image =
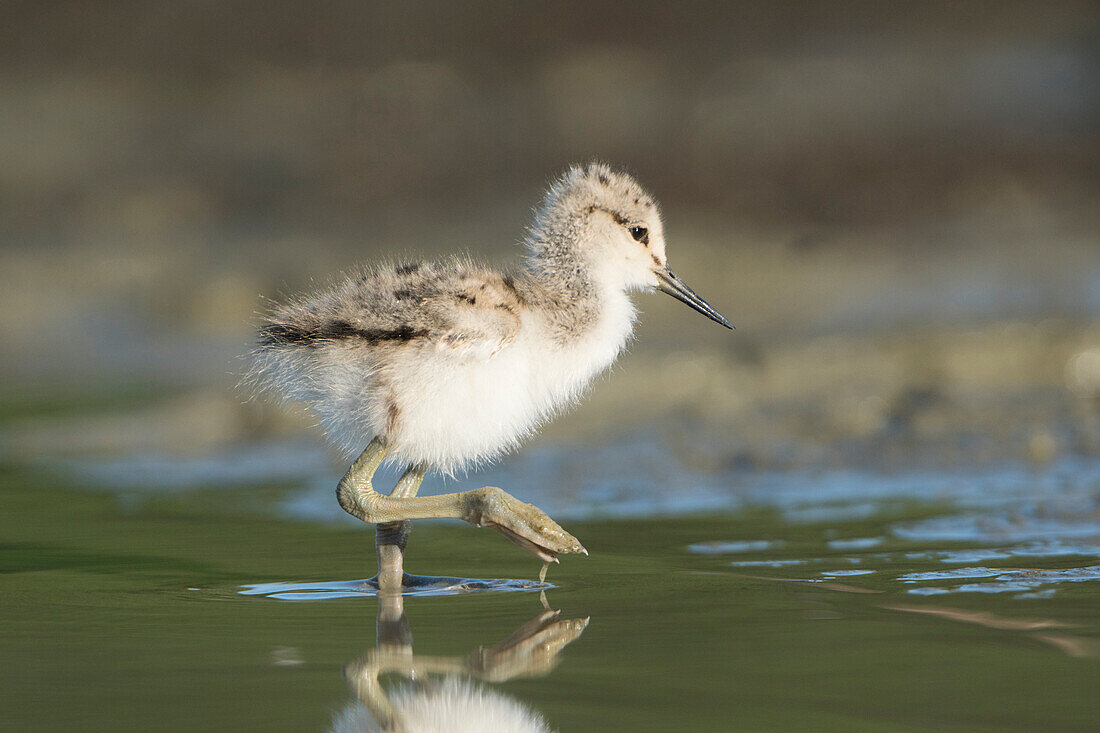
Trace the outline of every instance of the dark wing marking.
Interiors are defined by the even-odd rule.
[[[315,347],[329,342],[340,341],[360,341],[369,344],[376,344],[382,342],[405,342],[428,336],[428,331],[407,326],[390,329],[373,328],[369,329],[360,329],[343,320],[333,320],[328,322],[307,326],[284,323],[270,323],[260,328],[260,344],[266,347],[295,346]]]

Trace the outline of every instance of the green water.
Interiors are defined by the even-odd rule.
[[[540,715],[556,730],[924,731],[1095,730],[1100,710],[1100,581],[1043,583],[1042,569],[1095,568],[1100,558],[1061,553],[947,563],[925,542],[884,534],[884,527],[918,523],[944,513],[935,503],[907,502],[867,519],[793,522],[773,508],[747,509],[721,516],[565,523],[591,550],[590,558],[566,558],[550,571],[547,603],[565,619],[590,619],[587,627],[536,674],[478,683]],[[129,502],[112,493],[73,490],[63,472],[9,466],[0,484],[0,698],[7,730],[330,730],[335,717],[355,707],[358,698],[344,676],[345,666],[375,648],[378,599],[367,597],[325,601],[289,601],[240,594],[241,586],[264,583],[356,580],[373,573],[372,534],[364,529],[278,519],[264,509],[290,489],[275,487],[185,491]],[[480,647],[492,647],[544,611],[536,592],[407,598],[404,609],[416,658],[464,659]],[[485,578],[534,578],[538,564],[492,533],[459,525],[417,525],[406,562],[410,570]],[[903,575],[978,567],[1031,570],[1034,583],[1010,592],[954,592],[965,583],[1011,583],[1011,578],[899,580]],[[397,674],[386,674],[382,683],[390,692],[408,684]],[[726,546],[696,544],[746,540],[758,544]],[[770,568],[756,563],[798,561]]]

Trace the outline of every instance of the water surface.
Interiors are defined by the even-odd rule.
[[[590,498],[579,512],[562,506],[563,521],[592,552],[551,567],[546,593],[499,591],[406,597],[400,616],[357,588],[374,572],[372,534],[352,523],[317,521],[324,511],[317,486],[332,476],[227,481],[198,456],[203,481],[140,479],[80,472],[80,462],[9,464],[0,475],[0,588],[4,622],[0,630],[0,694],[8,726],[20,730],[107,730],[373,730],[376,719],[364,670],[375,671],[385,700],[429,710],[465,699],[467,715],[511,712],[549,730],[960,730],[1095,730],[1100,673],[1100,482],[1096,465],[1078,459],[1039,470],[1007,466],[983,472],[905,475],[684,473],[684,506],[666,497],[668,509],[616,510],[616,493],[584,480]],[[492,533],[450,523],[418,523],[406,563],[411,571],[486,579],[513,579],[520,590],[537,590],[538,563]],[[537,488],[554,480],[553,455],[523,498],[555,504]],[[507,487],[521,486],[526,464],[518,460],[495,477]],[[642,500],[656,490],[644,475],[606,477],[618,485],[637,479]],[[719,507],[699,513],[692,485]]]

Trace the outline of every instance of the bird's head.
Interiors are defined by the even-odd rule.
[[[630,175],[600,163],[572,167],[551,186],[533,224],[531,241],[533,248],[559,249],[581,259],[599,281],[624,290],[659,290],[669,294],[727,328],[733,328],[732,324],[675,275],[668,266],[663,226],[657,202]]]

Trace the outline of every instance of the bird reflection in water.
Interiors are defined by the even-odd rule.
[[[552,731],[541,715],[517,700],[484,684],[546,675],[559,663],[561,651],[583,633],[590,619],[560,619],[560,611],[550,609],[543,596],[544,611],[514,631],[509,637],[489,648],[480,647],[464,657],[419,655],[413,653],[411,631],[400,594],[381,594],[377,622],[377,646],[345,665],[344,676],[357,699],[337,715],[332,728],[334,733],[362,733],[368,731],[415,733],[422,731]],[[396,675],[407,680],[383,687],[382,675]]]

